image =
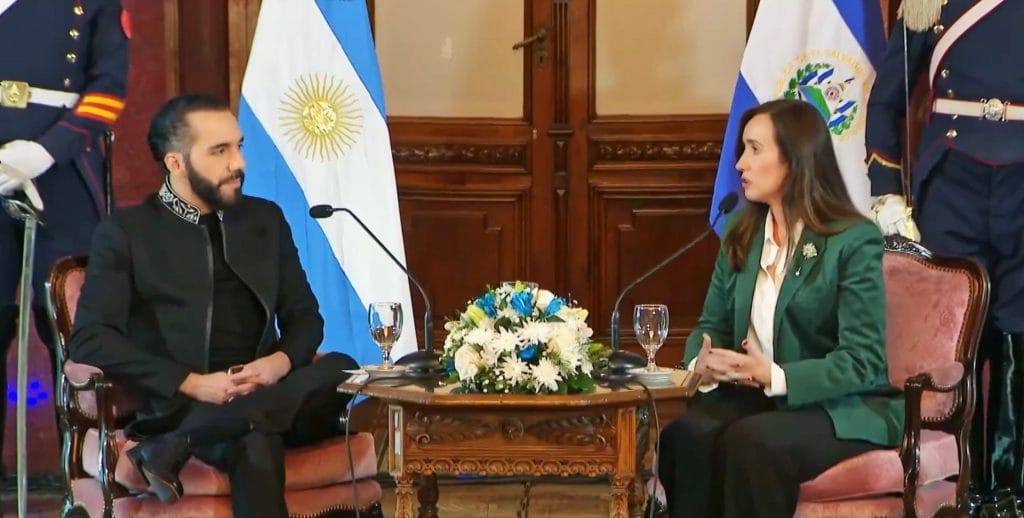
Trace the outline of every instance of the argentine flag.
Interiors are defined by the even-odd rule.
[[[780,98],[802,99],[812,104],[827,122],[846,185],[854,204],[866,215],[870,209],[870,192],[865,161],[864,133],[867,101],[875,75],[875,66],[881,59],[886,44],[880,6],[878,0],[760,0],[742,60],[731,107],[712,200],[711,219],[716,214],[719,202],[730,192],[742,193],[736,164],[735,147],[742,130],[740,120],[746,110],[767,101]],[[724,218],[719,220],[716,231],[721,236]]]
[[[404,264],[405,258],[394,171],[380,78],[365,1],[311,0],[263,0],[243,83],[239,111],[248,167],[244,193],[272,200],[281,207],[293,233],[300,258],[325,319],[325,338],[320,351],[345,351],[363,365],[381,363],[381,354],[369,334],[366,306],[373,302],[401,302],[404,310],[404,329],[391,354],[394,359],[417,348],[408,279],[347,214],[339,212],[327,219],[313,220],[308,213],[310,206],[325,204],[352,209]]]

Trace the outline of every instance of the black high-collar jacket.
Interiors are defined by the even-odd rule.
[[[94,365],[121,382],[140,388],[148,406],[139,417],[159,417],[171,414],[188,400],[177,390],[189,373],[207,373],[209,364],[209,344],[213,299],[213,266],[212,249],[206,229],[198,224],[200,211],[176,195],[167,184],[139,205],[119,211],[99,224],[94,235],[85,282],[77,308],[69,355],[74,361]],[[266,311],[265,325],[257,350],[257,358],[280,350],[288,355],[294,369],[310,363],[323,338],[323,320],[303,270],[286,220],[278,207],[267,200],[246,196],[235,206],[218,213],[222,221],[225,258],[230,267],[255,294]]]

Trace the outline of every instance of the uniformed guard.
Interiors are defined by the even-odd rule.
[[[87,253],[93,228],[107,212],[100,138],[114,124],[124,107],[128,62],[129,17],[118,0],[0,0],[0,105],[0,195],[21,197],[26,182],[34,180],[46,209],[37,237],[34,266],[34,309],[38,332],[51,347],[54,341],[45,315],[43,286],[53,262],[59,257]],[[0,350],[5,358],[16,328],[16,293],[21,264],[22,223],[0,216]],[[7,404],[0,405],[0,432]],[[6,369],[0,367],[0,382],[6,385]]]
[[[915,239],[919,227],[921,242],[938,255],[969,257],[979,260],[990,274],[992,290],[988,324],[977,364],[979,374],[985,361],[990,361],[991,375],[987,424],[979,393],[972,443],[975,492],[997,500],[1012,492],[1020,499],[1024,487],[1023,422],[1020,415],[1024,393],[1024,30],[1024,2],[1017,0],[904,0],[868,103],[866,145],[876,221],[886,234],[900,233]],[[901,189],[901,131],[908,101],[908,85],[914,85],[921,74],[927,74],[930,113],[922,129],[911,175],[913,214]]]

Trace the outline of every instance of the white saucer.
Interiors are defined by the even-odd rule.
[[[630,373],[635,375],[637,380],[649,386],[666,386],[672,384],[671,377],[674,369],[666,367],[658,367],[658,370],[654,372],[648,372],[645,367],[637,367],[629,370]]]
[[[395,377],[404,374],[406,369],[405,366],[399,365],[395,365],[390,368],[385,369],[383,366],[377,365],[366,365],[368,366],[363,366],[361,370],[373,377],[377,378],[386,377]]]

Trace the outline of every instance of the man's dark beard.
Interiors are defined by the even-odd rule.
[[[188,157],[185,157],[185,166],[189,183],[194,193],[205,203],[215,210],[223,210],[237,204],[241,197],[241,192],[235,199],[227,199],[221,195],[219,190],[220,186],[237,178],[244,184],[244,171],[240,170],[235,171],[232,176],[216,184],[206,179],[199,175],[192,165]]]

